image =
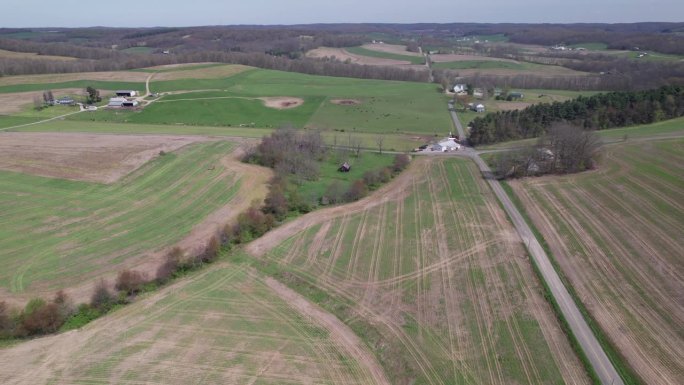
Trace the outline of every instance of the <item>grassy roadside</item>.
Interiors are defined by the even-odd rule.
[[[502,180],[501,184],[504,190],[518,210],[549,257],[551,263],[579,309],[587,323],[616,369],[623,381],[628,385],[645,385],[636,372],[631,368],[607,335],[606,335],[581,301],[579,296],[562,271],[548,244],[541,233],[536,227],[529,216],[524,206],[508,183]],[[551,294],[548,286],[542,278],[538,267],[532,258],[530,258],[536,274],[544,287],[544,296],[551,304],[557,317],[562,325],[563,330],[570,340],[571,345],[583,363],[594,383],[600,384],[599,380],[568,324],[557,303]]]

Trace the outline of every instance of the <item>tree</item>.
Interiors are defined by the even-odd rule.
[[[96,89],[90,86],[89,85],[86,89],[87,96],[86,100],[87,104],[93,104],[101,101],[102,100],[100,96],[99,90]]]
[[[166,254],[164,262],[158,267],[156,274],[156,279],[158,283],[164,283],[170,279],[173,274],[177,271],[183,254],[182,250],[178,247],[174,247],[173,249]]]
[[[350,137],[350,147],[354,152],[356,157],[358,158],[360,156],[360,152],[362,144],[362,142],[360,138],[356,137]]]
[[[382,151],[385,138],[384,135],[378,135],[377,137],[376,135],[375,141],[378,147],[379,153],[382,154]]]
[[[123,292],[128,295],[134,294],[140,291],[147,282],[146,275],[141,272],[125,269],[118,274],[115,286],[116,290]]]
[[[368,194],[368,188],[363,180],[355,180],[352,184],[347,192],[346,192],[344,197],[347,202],[352,202],[360,199],[364,197]]]
[[[36,95],[33,99],[34,107],[36,110],[40,110],[44,108],[44,104],[40,97]]]
[[[92,307],[102,312],[108,311],[114,303],[114,297],[110,291],[107,282],[102,278],[96,285],[92,294],[90,303]]]

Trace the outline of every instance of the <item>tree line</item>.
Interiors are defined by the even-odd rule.
[[[553,123],[565,121],[589,130],[599,130],[641,124],[648,124],[668,119],[684,116],[684,88],[680,86],[664,86],[654,90],[630,92],[612,92],[585,97],[581,96],[570,101],[538,104],[530,106],[522,110],[502,111],[476,118],[471,123],[469,139],[472,145],[479,145],[526,138],[538,137],[544,134]]]

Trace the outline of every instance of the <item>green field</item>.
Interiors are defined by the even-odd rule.
[[[433,63],[433,67],[439,69],[497,69],[501,68],[503,69],[526,70],[530,69],[535,66],[531,63],[518,63],[496,60],[462,60],[464,61],[446,62],[439,62]]]
[[[9,172],[0,172],[3,195],[0,199],[0,260],[3,266],[0,276],[0,287],[15,293],[38,290],[52,290],[71,285],[117,269],[122,263],[142,260],[146,252],[171,245],[189,233],[190,229],[208,215],[229,202],[239,187],[239,179],[231,172],[225,173],[218,159],[233,150],[233,144],[229,142],[190,145],[178,153],[170,153],[159,157],[133,174],[111,185],[54,179]]]
[[[88,384],[110,383],[123,384],[273,384],[372,385],[372,377],[360,362],[330,336],[329,332],[298,313],[279,297],[256,275],[245,267],[225,264],[191,276],[170,288],[154,294],[88,325],[74,334],[62,334],[53,338],[33,341],[32,349],[20,344],[17,351],[10,348],[0,349],[0,377],[7,381],[20,381],[24,373],[32,373],[30,382]],[[55,355],[42,354],[51,349]]]
[[[684,117],[646,125],[640,125],[628,127],[595,131],[598,136],[606,143],[620,142],[625,140],[657,137],[680,136],[684,135]],[[476,147],[480,150],[493,150],[528,146],[538,142],[536,137],[531,139],[526,139],[506,142],[490,145]]]
[[[404,55],[372,50],[361,47],[350,47],[344,49],[353,54],[370,57],[403,61],[407,61],[412,64],[419,65],[425,64],[425,58],[418,56]]]
[[[421,83],[382,81],[327,77],[263,70],[249,70],[227,78],[217,79],[186,79],[151,83],[151,91],[158,92],[204,90],[211,89],[216,90],[167,95],[140,112],[121,112],[101,111],[91,114],[80,114],[70,119],[153,124],[175,124],[221,126],[237,126],[244,124],[264,128],[277,127],[284,124],[291,124],[296,127],[318,128],[327,131],[347,131],[363,133],[408,133],[434,135],[443,135],[454,129],[444,106],[446,100],[435,85]],[[299,97],[305,100],[304,105],[292,109],[280,110],[264,106],[260,100],[248,100],[252,98],[279,96]],[[361,103],[356,105],[339,105],[331,103],[332,99],[355,99]]]
[[[684,337],[681,326],[684,322],[684,311],[677,296],[669,294],[684,292],[681,274],[684,269],[684,261],[681,257],[684,220],[684,138],[649,140],[636,143],[617,144],[607,147],[597,170],[568,176],[554,176],[524,179],[510,183],[535,225],[548,243],[557,263],[579,298],[625,360],[646,384],[660,384],[677,383],[684,375],[684,365],[680,359],[684,354]]]
[[[302,218],[304,229],[295,221],[271,238],[267,233],[260,241],[268,244],[281,243],[263,256],[278,267],[287,282],[334,313],[353,328],[373,348],[393,383],[438,384],[500,384],[521,383],[562,384],[567,377],[582,383],[586,378],[565,337],[559,330],[551,309],[544,301],[522,246],[512,234],[513,230],[475,166],[467,160],[422,158],[411,171],[381,199],[331,210],[337,215],[320,215],[320,220]]]
[[[568,47],[577,48],[581,47],[591,51],[604,51],[608,50],[608,46],[606,43],[598,42],[586,42],[588,43],[583,43],[573,44]]]

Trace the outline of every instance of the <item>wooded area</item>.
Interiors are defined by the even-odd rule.
[[[599,130],[641,124],[647,124],[683,116],[684,112],[684,89],[679,86],[665,86],[655,90],[631,92],[614,92],[599,94],[589,97],[579,97],[573,100],[548,104],[536,104],[521,110],[503,111],[489,114],[472,120],[469,139],[472,145],[488,144],[511,140],[538,137],[546,133],[548,128],[555,122],[566,121],[588,130]]]

